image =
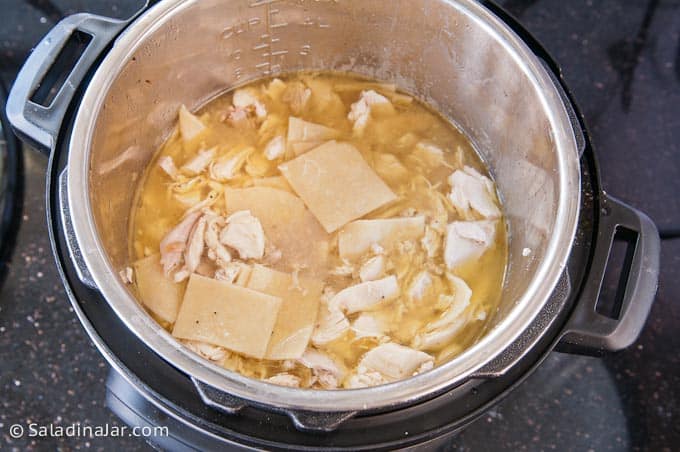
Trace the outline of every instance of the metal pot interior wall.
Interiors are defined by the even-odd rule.
[[[489,166],[502,195],[511,238],[509,266],[501,306],[490,325],[495,326],[506,320],[503,348],[531,321],[551,292],[565,264],[576,225],[580,190],[576,144],[564,105],[541,64],[524,44],[494,16],[473,1],[413,0],[358,2],[302,2],[291,0],[267,2],[209,0],[184,2],[165,0],[140,19],[115,44],[88,88],[79,110],[69,156],[69,188],[69,198],[80,246],[91,263],[98,255],[93,242],[80,239],[88,221],[80,217],[91,208],[97,239],[108,264],[108,277],[91,271],[108,299],[112,289],[127,291],[121,282],[111,280],[129,263],[128,244],[129,216],[136,186],[159,145],[174,127],[178,106],[184,104],[193,109],[227,89],[260,77],[303,69],[346,71],[397,83],[401,88],[427,102],[457,124],[470,137]],[[503,350],[492,347],[477,351],[480,362]],[[517,318],[516,331],[510,331],[509,316]],[[90,194],[82,207],[79,192]]]

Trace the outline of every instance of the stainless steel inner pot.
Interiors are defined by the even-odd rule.
[[[89,273],[104,297],[133,333],[166,360],[202,383],[258,405],[281,409],[316,411],[359,411],[380,409],[411,403],[460,383],[503,351],[527,327],[548,300],[564,268],[575,232],[580,198],[579,159],[576,141],[564,103],[541,62],[503,22],[473,0],[314,0],[163,0],[134,21],[118,39],[101,63],[84,93],[72,132],[68,160],[68,202],[76,238]],[[421,375],[384,386],[357,390],[315,391],[286,388],[253,380],[213,365],[188,351],[148,316],[127,286],[119,279],[119,271],[131,263],[127,245],[130,210],[134,191],[155,151],[174,126],[179,104],[195,108],[227,89],[260,77],[302,69],[348,71],[391,82],[432,105],[467,133],[491,169],[502,196],[511,237],[509,266],[502,302],[484,337],[454,360]]]

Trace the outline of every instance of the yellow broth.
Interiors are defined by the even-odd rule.
[[[270,161],[263,157],[264,147],[274,135],[286,135],[289,116],[294,116],[339,130],[336,140],[351,143],[380,177],[398,195],[398,199],[362,217],[366,219],[388,218],[407,215],[413,211],[448,222],[462,219],[447,200],[447,177],[455,170],[467,165],[488,176],[488,172],[466,135],[426,105],[397,90],[393,86],[338,73],[298,73],[279,78],[288,86],[301,83],[312,91],[304,108],[300,108],[286,91],[272,88],[271,79],[254,81],[248,87],[259,94],[269,113],[263,123],[252,128],[236,128],[223,121],[232,103],[233,92],[228,92],[205,105],[197,114],[208,129],[199,138],[185,142],[176,131],[158,151],[140,184],[131,223],[131,255],[138,259],[157,253],[162,239],[180,220],[187,208],[206,197],[212,191],[218,193],[226,187],[237,188],[265,185],[283,187],[278,166],[282,160]],[[387,335],[396,343],[408,346],[419,330],[442,315],[437,296],[449,290],[443,273],[445,266],[441,252],[430,258],[418,243],[386,249],[389,273],[397,275],[401,293],[400,297],[371,312],[388,325]],[[464,266],[457,273],[473,291],[469,308],[475,317],[445,346],[432,352],[436,365],[451,359],[479,338],[499,302],[507,260],[507,233],[502,217],[497,223],[495,242],[480,258]],[[179,167],[196,156],[199,151],[215,147],[218,157],[252,148],[240,176],[226,182],[210,181],[207,175],[184,179],[185,187],[178,187],[157,164],[159,157],[170,156]],[[311,371],[297,362],[256,359],[229,352],[220,362],[224,367],[254,378],[268,378],[282,371],[301,377],[303,387],[311,383]],[[362,91],[370,89],[390,99],[397,113],[372,118],[361,137],[354,134],[347,113]],[[338,339],[318,348],[350,370],[354,369],[364,353],[379,342],[376,338],[356,338],[351,329]],[[337,291],[358,282],[356,275],[345,276],[334,274],[333,269],[343,265],[338,255],[336,231],[331,234],[332,247],[326,268],[315,272],[322,277],[327,288]],[[430,269],[434,280],[434,290],[430,290],[422,300],[415,302],[404,294],[414,277],[423,269]],[[415,150],[417,143],[424,141],[444,150],[444,164],[430,165]],[[219,200],[210,207],[221,214],[226,213],[224,200]],[[295,158],[288,148],[282,161]],[[303,268],[298,272],[302,276],[312,270]],[[172,325],[165,321],[163,326],[172,332]],[[357,313],[348,315],[350,322],[357,317]]]

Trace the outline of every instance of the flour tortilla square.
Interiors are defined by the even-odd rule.
[[[368,164],[357,149],[349,143],[330,141],[290,161],[280,165],[279,169],[302,200],[328,233],[332,233],[344,225],[394,200],[396,196]]]

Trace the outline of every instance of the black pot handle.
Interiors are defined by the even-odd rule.
[[[287,415],[291,420],[296,429],[306,432],[319,433],[326,433],[334,431],[343,423],[354,417],[358,413],[351,411],[346,411],[340,412],[336,411],[318,412],[301,410],[266,407],[269,409]],[[212,387],[193,377],[191,379],[204,403],[213,408],[230,415],[236,415],[250,405],[254,405],[253,403],[226,393]]]
[[[7,116],[17,136],[42,152],[48,155],[55,144],[64,117],[78,87],[100,55],[129,22],[147,7],[146,3],[139,12],[129,19],[122,20],[84,13],[71,15],[62,20],[37,44],[22,67],[10,92],[7,104]],[[67,73],[49,73],[70,41],[76,38],[77,33],[89,40],[72,67],[63,69]],[[44,83],[54,83],[53,89],[59,89],[46,106],[34,99],[36,92]],[[63,80],[60,87],[54,81]]]
[[[658,282],[660,250],[660,240],[657,228],[650,218],[643,213],[604,193],[603,194],[598,229],[592,263],[588,278],[583,288],[578,301],[567,323],[557,349],[560,351],[596,354],[607,351],[618,351],[628,347],[637,339],[645,323],[654,300]],[[623,292],[618,316],[614,318],[598,313],[596,309],[600,296],[604,277],[616,233],[622,230],[628,235],[629,253],[621,271],[620,282]]]

